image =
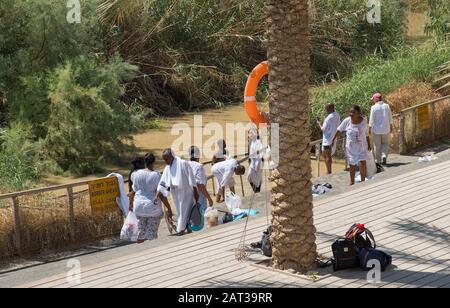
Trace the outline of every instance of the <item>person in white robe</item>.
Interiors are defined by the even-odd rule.
[[[178,235],[182,235],[187,232],[190,233],[189,226],[190,215],[194,204],[198,202],[199,198],[196,181],[191,167],[188,162],[174,155],[173,151],[170,148],[163,151],[163,159],[167,165],[164,170],[158,188],[157,199],[161,196],[167,197],[171,194],[177,211],[178,219],[177,229]]]
[[[243,166],[239,165],[235,159],[229,159],[215,164],[214,164],[211,170],[213,174],[216,178],[219,185],[219,189],[216,200],[217,203],[221,203],[225,201],[225,191],[226,187],[229,187],[234,194],[233,188],[232,190],[231,187],[234,187],[235,182],[233,176],[236,175],[244,175],[246,170]]]
[[[206,211],[207,207],[212,207],[214,203],[207,189],[207,177],[204,165],[199,162],[200,158],[200,149],[196,146],[191,146],[188,154],[190,158],[189,163],[191,167],[194,174],[195,179],[199,193],[199,203],[204,214]]]
[[[228,159],[233,158],[230,154],[227,148],[227,144],[225,140],[221,139],[217,141],[217,147],[218,149],[215,155],[213,156],[211,165],[213,166],[214,164],[228,160]],[[235,183],[229,184],[230,191],[235,192]],[[220,183],[215,179],[217,188],[218,187],[220,187]]]
[[[331,103],[326,106],[326,111],[328,115],[324,121],[323,125],[321,125],[319,118],[317,123],[323,134],[322,149],[322,153],[323,153],[328,174],[332,174],[333,156],[336,152],[337,148],[337,143],[333,143],[333,139],[341,122],[340,116],[335,110],[335,105]]]
[[[252,127],[249,131],[249,165],[248,180],[254,192],[257,193],[261,191],[261,188],[263,176],[263,166],[264,162],[263,157],[263,152],[264,148],[262,142],[259,137],[258,131],[256,127]]]

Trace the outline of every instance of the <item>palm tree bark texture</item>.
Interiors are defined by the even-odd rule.
[[[279,124],[279,165],[271,174],[272,190],[272,229],[273,267],[282,270],[307,271],[313,267],[317,256],[316,237],[316,230],[314,226],[311,184],[311,168],[309,148],[310,139],[308,94],[310,73],[308,0],[266,0],[267,26],[270,96],[269,102],[271,122]]]

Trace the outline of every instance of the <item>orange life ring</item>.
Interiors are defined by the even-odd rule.
[[[269,69],[268,61],[264,61],[255,67],[248,79],[246,85],[245,89],[244,98],[245,109],[251,121],[257,125],[264,124],[268,122],[266,117],[258,108],[257,102],[256,98],[257,88],[260,82],[264,76],[268,75]]]

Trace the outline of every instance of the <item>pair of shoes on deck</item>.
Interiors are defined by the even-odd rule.
[[[176,236],[180,237],[185,235],[187,234],[191,234],[192,232],[192,230],[188,227],[187,226],[186,230],[176,233],[170,236]]]

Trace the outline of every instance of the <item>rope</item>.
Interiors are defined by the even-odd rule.
[[[256,250],[252,248],[248,245],[246,245],[246,238],[249,220],[251,215],[247,215],[245,224],[238,247],[235,251],[235,257],[238,262],[244,262],[249,258],[252,253],[256,252]],[[269,202],[268,200],[267,181],[268,181],[267,174],[267,170],[264,170],[265,184],[265,202],[266,212],[267,228],[270,224],[269,217],[269,210],[268,206]],[[254,203],[255,197],[257,193],[253,192],[250,202],[249,211],[254,208]]]
[[[244,243],[246,243],[246,237],[249,219],[251,215],[247,215],[245,224],[238,247],[235,251],[235,257],[238,262],[242,262],[248,259],[251,254],[254,251]],[[253,208],[254,203],[254,199],[257,193],[253,192],[250,202],[249,211]]]
[[[267,227],[271,226],[270,225],[269,218],[269,207],[268,194],[268,190],[267,183],[269,179],[268,178],[267,173],[267,169],[264,169],[264,173],[265,187],[265,201],[266,213]]]

